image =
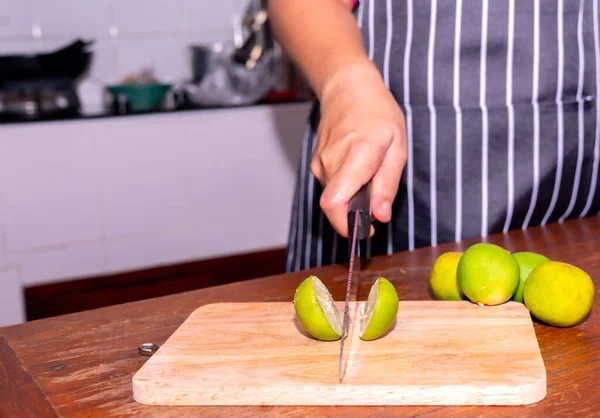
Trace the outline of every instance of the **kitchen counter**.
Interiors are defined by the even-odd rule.
[[[140,112],[129,112],[121,114],[117,113],[111,109],[98,109],[91,111],[87,111],[81,110],[78,114],[44,115],[37,118],[15,117],[9,117],[4,115],[0,111],[0,126],[7,125],[14,125],[29,124],[43,122],[63,122],[89,120],[106,119],[149,116],[158,115],[167,115],[184,113],[205,112],[214,110],[243,109],[251,109],[257,107],[302,104],[308,104],[312,103],[310,100],[302,98],[297,99],[293,98],[285,98],[274,100],[262,100],[255,103],[234,105],[214,105],[200,106],[182,105],[171,108],[164,108],[162,107],[152,110]]]
[[[447,407],[431,406],[409,407],[216,407],[205,408],[187,407],[153,407],[137,404],[132,397],[131,378],[148,358],[139,356],[136,348],[142,343],[162,344],[196,308],[209,303],[239,301],[291,301],[296,287],[309,273],[321,278],[337,300],[343,300],[347,271],[345,265],[335,265],[298,273],[275,276],[37,321],[0,329],[0,416],[62,416],[69,417],[98,416],[213,416],[303,416],[307,415],[360,417],[373,416],[519,416],[596,416],[600,410],[600,290],[600,216],[505,234],[490,236],[488,241],[502,246],[511,251],[538,251],[555,260],[574,264],[588,272],[594,279],[597,291],[595,308],[585,322],[575,327],[562,329],[548,326],[535,322],[534,326],[547,372],[547,397],[539,403],[520,407]],[[382,274],[395,284],[400,300],[431,300],[428,288],[429,267],[442,252],[462,250],[478,240],[470,240],[458,244],[454,243],[371,259],[364,271],[359,299],[363,301],[368,292],[369,279]]]

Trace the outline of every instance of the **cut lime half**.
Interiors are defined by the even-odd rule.
[[[397,293],[393,285],[385,278],[379,277],[371,288],[366,302],[361,312],[362,317],[360,325],[360,330],[359,337],[364,340],[373,340],[382,336],[390,327],[396,318],[398,310],[399,301]]]
[[[341,337],[342,331],[342,322],[341,317],[332,297],[325,285],[315,276],[311,275],[302,282],[296,290],[293,303],[299,320],[304,329],[310,334],[317,339],[325,341],[332,341],[337,340]]]

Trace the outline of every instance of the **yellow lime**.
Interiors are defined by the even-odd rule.
[[[579,268],[569,264],[555,261],[540,264],[532,270],[525,284],[523,293],[525,304],[533,316],[550,325],[561,327],[568,327],[576,325],[583,321],[592,308],[595,296],[595,289],[593,281],[587,273]]]
[[[360,325],[360,330],[359,337],[364,340],[373,340],[382,336],[389,328],[396,318],[399,304],[399,299],[396,291],[393,285],[385,278],[379,277],[372,286],[365,304],[361,312],[362,317]]]
[[[315,276],[310,275],[296,288],[293,304],[299,320],[306,331],[314,337],[320,340],[331,341],[340,339],[342,331],[342,323],[340,314],[326,286]]]
[[[436,299],[443,300],[463,300],[465,297],[458,284],[457,275],[457,268],[462,252],[446,252],[437,258],[432,267],[429,280],[431,289]]]
[[[529,275],[534,268],[543,263],[551,261],[550,259],[543,255],[532,252],[518,252],[513,254],[513,256],[518,262],[520,270],[520,281],[517,290],[513,296],[512,300],[523,303],[523,291],[524,285]]]
[[[457,273],[458,283],[462,291],[471,301],[481,305],[496,305],[501,304],[509,300],[517,289],[519,281],[519,265],[511,253],[499,246],[487,243],[477,243],[468,248],[461,257],[458,264]]]

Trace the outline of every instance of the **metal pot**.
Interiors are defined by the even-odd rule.
[[[213,67],[217,61],[219,55],[223,52],[224,48],[222,43],[213,43],[215,44],[203,45],[197,45],[191,46],[193,82],[197,83],[201,82],[204,77]]]

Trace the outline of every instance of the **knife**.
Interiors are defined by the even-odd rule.
[[[368,237],[370,232],[370,201],[371,181],[369,181],[352,197],[349,203],[348,214],[348,232],[350,237],[349,246],[349,270],[345,300],[344,314],[342,326],[342,335],[340,344],[339,365],[339,378],[341,383],[343,379],[344,370],[343,366],[344,362],[344,342],[348,336],[349,304],[350,300],[357,301],[358,293],[358,287],[360,268],[360,254],[358,244],[360,240]]]

